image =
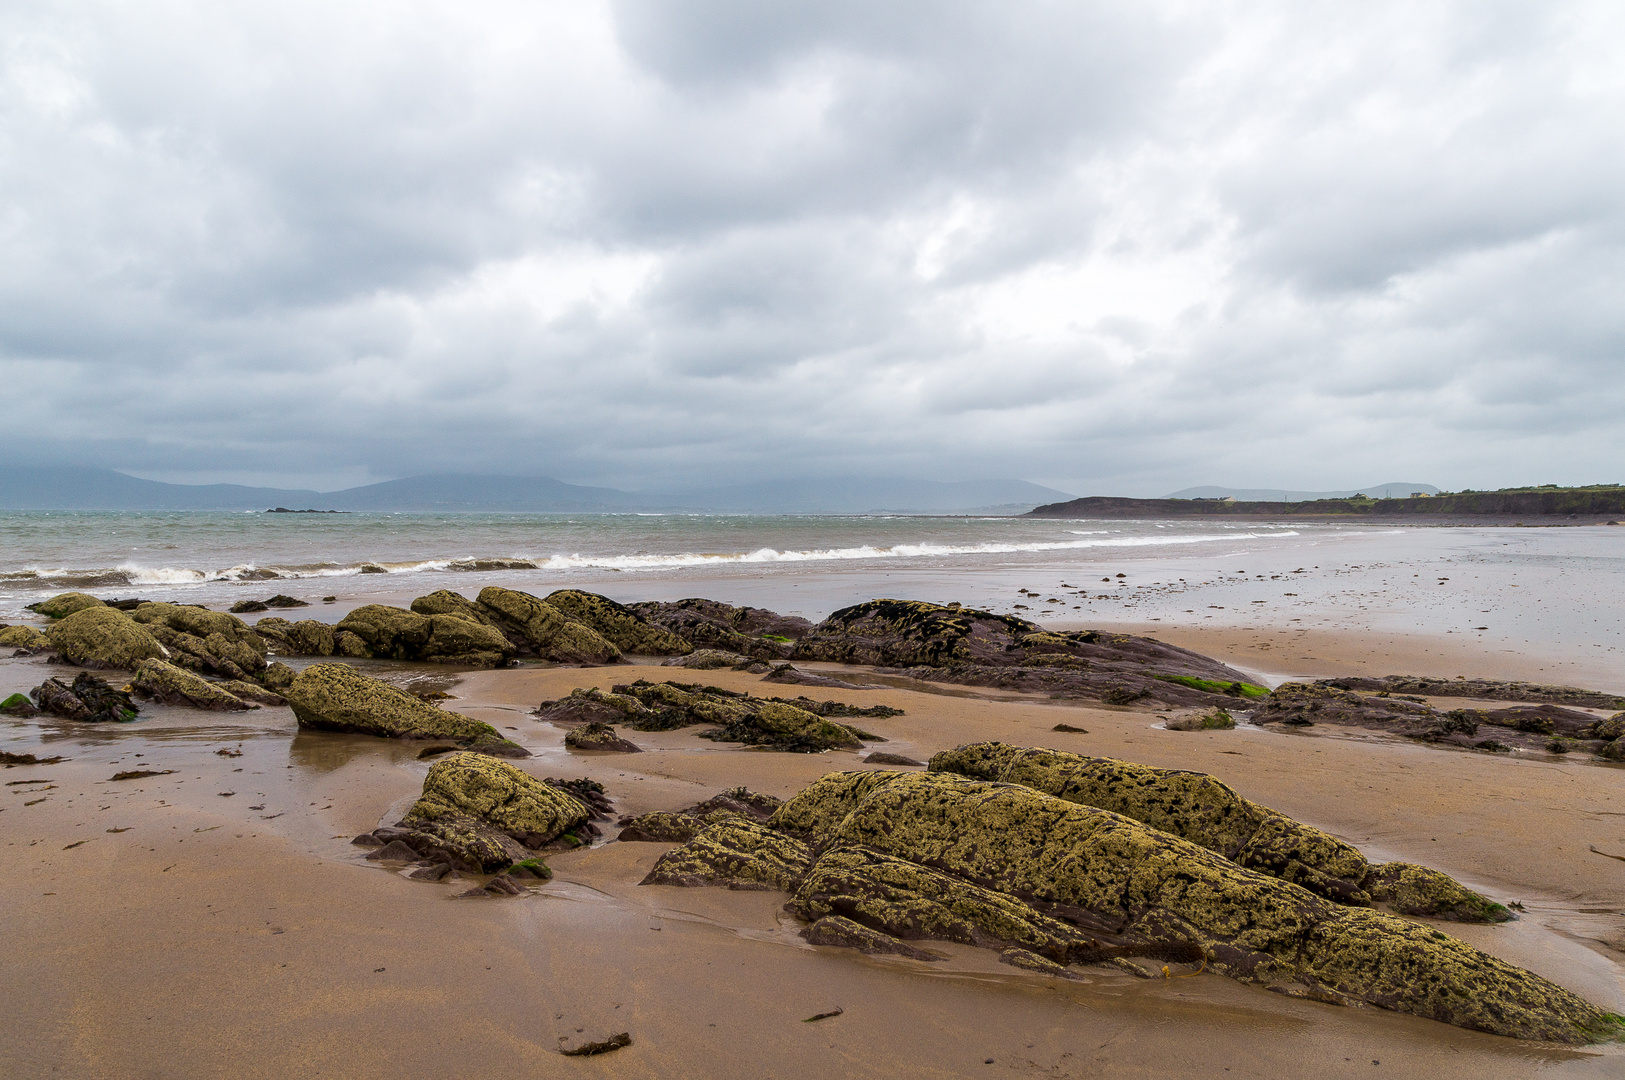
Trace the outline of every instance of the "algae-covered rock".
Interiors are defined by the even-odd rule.
[[[731,605],[701,598],[691,598],[672,602],[652,601],[628,605],[629,609],[649,622],[668,630],[697,647],[727,651],[772,661],[789,658],[795,641],[809,633],[813,624],[802,617],[782,615],[765,609]]]
[[[618,736],[613,727],[602,723],[589,723],[573,729],[566,734],[565,745],[572,750],[626,753],[640,753],[642,749],[629,741]]]
[[[502,738],[491,726],[450,711],[438,709],[382,681],[362,675],[346,664],[315,664],[301,672],[283,692],[301,727],[317,730],[351,732],[388,738],[443,739],[490,755],[528,757],[526,750]]]
[[[34,627],[26,625],[11,625],[0,629],[0,646],[15,647],[32,651],[47,648],[51,641],[45,633]]]
[[[594,688],[575,688],[567,697],[540,704],[533,714],[540,720],[561,724],[596,723],[613,724],[651,715],[651,711],[640,701],[631,695],[608,692]]]
[[[140,709],[126,692],[115,689],[103,680],[86,672],[79,672],[70,684],[53,677],[29,692],[40,710],[68,719],[87,722],[128,722],[136,719]]]
[[[585,803],[551,785],[533,777],[514,766],[480,754],[459,752],[435,762],[425,779],[422,794],[403,819],[403,825],[414,827],[473,818],[532,848],[539,848],[562,835],[587,824],[591,815]]]
[[[279,662],[271,662],[261,674],[260,681],[266,688],[274,691],[282,689],[290,685],[296,676],[296,672],[286,664]]]
[[[1372,898],[1363,885],[1374,868],[1356,848],[1326,833],[1246,799],[1215,778],[1202,773],[1159,769],[1130,762],[996,743],[978,743],[942,752],[932,758],[930,769],[979,779],[1020,784],[1069,801],[1119,813],[1200,845],[1248,867],[1291,881],[1321,896],[1346,904],[1368,905]],[[1506,909],[1458,885],[1464,895],[1477,898],[1438,906],[1439,917],[1470,921],[1500,921],[1508,916]]]
[[[739,815],[728,815],[712,823],[682,847],[663,854],[641,884],[695,885],[719,885],[734,889],[790,891],[806,871],[812,855],[808,847],[796,839]]]
[[[138,667],[132,680],[134,688],[165,704],[189,706],[218,711],[241,711],[258,707],[243,700],[217,684],[210,682],[191,672],[160,660],[146,660]]]
[[[130,613],[130,619],[140,624],[169,650],[171,664],[235,679],[254,679],[266,666],[267,644],[253,629],[235,616],[194,606],[165,603],[142,603]]]
[[[1401,914],[1469,922],[1500,922],[1510,920],[1511,914],[1504,906],[1492,902],[1438,871],[1409,863],[1391,862],[1373,868],[1363,885],[1377,901],[1385,903]]]
[[[802,937],[810,944],[852,948],[869,955],[884,954],[899,955],[923,961],[938,961],[946,959],[942,954],[910,945],[901,940],[840,915],[827,915],[802,931]]]
[[[823,718],[798,706],[711,686],[668,682],[654,683],[639,679],[636,683],[615,686],[615,693],[637,699],[649,712],[627,721],[638,730],[666,730],[703,723],[719,725],[713,730],[701,733],[702,737],[797,752],[819,752],[830,749],[858,749],[870,734]]]
[[[217,684],[220,688],[243,701],[273,706],[287,706],[287,701],[282,695],[261,685],[240,680],[226,680]]]
[[[76,592],[67,592],[26,606],[28,610],[33,610],[49,618],[60,619],[86,608],[105,606],[103,601],[87,594]]]
[[[1216,708],[1208,712],[1181,717],[1169,721],[1165,726],[1167,730],[1176,731],[1227,730],[1235,728],[1236,722],[1229,712],[1223,709]]]
[[[537,656],[566,663],[605,664],[621,660],[621,650],[590,627],[567,616],[556,607],[530,594],[491,585],[480,592],[478,602],[483,611],[507,630],[521,638]]]
[[[728,816],[736,816],[760,823],[767,823],[782,804],[777,798],[739,787],[730,789],[694,806],[671,812],[655,812],[635,817],[624,818],[617,823],[622,830],[618,838],[624,841],[648,841],[687,842],[708,825]]]
[[[168,650],[147,629],[116,610],[99,605],[81,608],[51,625],[46,632],[52,646],[64,660],[88,668],[112,668],[132,670],[143,660],[168,657]]]
[[[690,642],[666,629],[652,624],[630,609],[604,596],[574,589],[564,589],[550,594],[545,601],[572,619],[591,628],[625,653],[666,656],[686,654],[694,649]]]
[[[335,644],[340,633],[351,633],[365,643],[369,655],[376,658],[499,667],[505,665],[515,652],[514,647],[502,633],[489,625],[460,613],[427,615],[375,603],[359,607],[346,616],[335,628]]]
[[[662,666],[681,667],[693,670],[715,670],[729,668],[746,668],[762,662],[739,653],[709,648],[695,650],[685,655],[674,657],[665,661]],[[764,666],[763,671],[770,670]]]
[[[792,656],[797,659],[831,661],[856,664],[899,666],[940,666],[952,663],[1004,663],[1020,652],[1020,639],[1041,629],[1026,620],[954,605],[946,606],[917,601],[878,599],[837,610],[799,641]]]

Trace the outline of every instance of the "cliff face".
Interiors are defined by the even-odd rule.
[[[1308,516],[1343,518],[1473,516],[1518,517],[1625,516],[1625,487],[1542,489],[1455,493],[1428,498],[1384,499],[1332,499],[1297,502],[1254,502],[1205,500],[1090,497],[1041,506],[1023,516],[1057,518],[1153,518],[1157,517]]]

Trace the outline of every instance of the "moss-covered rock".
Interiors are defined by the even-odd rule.
[[[50,641],[47,635],[37,628],[26,625],[11,625],[0,629],[0,646],[14,647],[32,651],[49,647]]]
[[[260,681],[266,688],[275,691],[280,690],[291,684],[297,673],[289,666],[280,662],[271,662],[261,674]]]
[[[168,650],[147,629],[114,609],[99,605],[81,608],[51,625],[46,632],[52,646],[64,660],[88,668],[111,668],[132,670],[146,659],[168,659]]]
[[[1229,712],[1223,709],[1216,708],[1208,712],[1180,717],[1169,721],[1165,726],[1168,730],[1177,731],[1226,730],[1235,728],[1236,722]]]
[[[1356,848],[1326,833],[1246,799],[1215,778],[1202,773],[1159,769],[1130,762],[996,743],[977,743],[938,753],[931,761],[931,769],[979,779],[1020,784],[1065,800],[1119,813],[1202,846],[1245,866],[1282,878],[1339,903],[1363,906],[1373,901],[1364,885],[1374,868]],[[1510,917],[1506,909],[1456,884],[1464,898],[1436,906],[1437,917],[1471,921],[1497,921]]]
[[[605,723],[589,723],[573,729],[567,733],[564,740],[566,747],[573,750],[626,753],[634,753],[641,752],[641,748],[617,735],[614,728]]]
[[[665,656],[682,655],[693,650],[692,644],[677,634],[649,622],[629,608],[603,596],[579,590],[565,589],[549,594],[545,601],[572,619],[591,628],[625,653]]]
[[[90,595],[78,592],[67,592],[26,606],[28,610],[32,610],[49,618],[60,619],[86,608],[105,606],[103,601]]]
[[[687,842],[707,826],[731,815],[762,823],[767,823],[782,804],[777,798],[739,787],[730,789],[694,806],[671,812],[657,812],[623,819],[617,823],[622,830],[618,838],[624,841]]]
[[[560,724],[599,723],[614,724],[650,716],[652,711],[632,695],[614,693],[592,688],[574,688],[566,698],[542,702],[533,713],[540,720]]]
[[[137,719],[139,709],[127,692],[113,688],[105,681],[87,672],[80,672],[69,684],[58,678],[51,678],[29,692],[40,710],[68,719],[87,722],[128,722]]]
[[[259,684],[238,680],[226,680],[214,685],[245,702],[253,702],[261,705],[278,706],[286,706],[288,701],[280,694]]]
[[[349,732],[391,738],[447,740],[490,755],[528,757],[527,751],[503,738],[491,726],[450,711],[438,709],[382,681],[362,675],[346,664],[315,664],[301,672],[283,692],[301,727],[315,730]]]
[[[831,721],[791,704],[715,687],[693,684],[639,681],[615,687],[615,693],[639,700],[648,713],[628,720],[629,725],[640,730],[668,730],[702,723],[718,725],[715,729],[701,733],[702,737],[797,752],[819,752],[830,749],[860,749],[863,740],[876,738],[855,728]]]
[[[770,670],[763,662],[739,653],[710,648],[695,650],[685,655],[674,657],[664,662],[663,666],[680,667],[693,670],[713,670],[737,668],[746,669],[759,664],[763,665],[760,670],[764,672]]]
[[[563,663],[605,664],[621,661],[621,650],[593,629],[566,615],[556,607],[530,594],[491,585],[480,592],[478,603],[488,616],[525,642],[536,655]]]
[[[1436,870],[1404,862],[1392,862],[1374,867],[1363,884],[1376,900],[1388,905],[1401,914],[1469,922],[1497,922],[1510,920],[1511,914],[1504,906],[1492,902]]]
[[[789,616],[759,608],[731,605],[700,598],[691,598],[672,602],[650,601],[628,605],[629,610],[652,623],[674,633],[698,648],[708,648],[736,653],[771,661],[787,660],[793,649],[794,643],[813,629],[811,622],[798,616]]]
[[[790,891],[807,870],[812,857],[808,846],[795,839],[735,813],[713,822],[682,847],[663,854],[641,884],[695,885],[719,885],[734,889]]]
[[[403,825],[415,827],[467,818],[475,819],[532,848],[540,848],[561,835],[584,826],[592,815],[583,802],[509,764],[480,754],[455,753],[433,764],[425,779],[422,794],[403,819]]]
[[[376,658],[495,667],[504,666],[516,651],[501,631],[462,613],[425,615],[385,605],[365,605],[354,610],[335,627],[335,645],[339,634],[351,633],[365,643],[369,655]]]
[[[267,643],[253,629],[235,616],[194,606],[165,603],[142,603],[128,617],[140,624],[170,651],[169,661],[175,665],[234,679],[254,679],[266,668]]]
[[[258,707],[239,698],[218,684],[210,682],[191,672],[160,660],[148,659],[137,668],[131,686],[164,704],[189,706],[217,711],[241,711]]]

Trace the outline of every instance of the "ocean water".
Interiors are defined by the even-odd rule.
[[[440,588],[473,596],[489,584],[545,594],[561,587],[581,587],[626,602],[700,596],[820,619],[842,606],[877,597],[951,601],[1022,616],[1051,627],[1296,629],[1439,637],[1496,654],[1560,658],[1591,681],[1625,690],[1625,528],[1399,527],[1296,522],[1124,521],[982,518],[386,513],[331,515],[185,512],[0,512],[0,622],[38,620],[25,605],[66,590],[228,607],[238,600],[286,593],[314,604],[296,615],[334,621],[361,603],[398,604]]]

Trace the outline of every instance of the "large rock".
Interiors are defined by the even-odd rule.
[[[620,661],[622,657],[618,647],[590,627],[569,617],[552,605],[530,594],[490,585],[481,591],[478,601],[482,610],[512,636],[517,636],[536,656],[565,663],[604,664]]]
[[[136,671],[131,683],[134,688],[164,704],[188,706],[218,711],[240,711],[259,707],[240,698],[218,684],[210,682],[187,670],[159,660],[151,659],[142,662]]]
[[[529,756],[527,751],[501,737],[493,727],[457,713],[438,709],[380,680],[364,676],[347,665],[331,663],[308,666],[282,691],[302,728],[364,734],[387,738],[448,740],[485,754],[518,757]]]
[[[514,654],[515,648],[501,632],[479,621],[461,614],[423,614],[383,605],[365,605],[352,611],[335,627],[335,635],[348,632],[363,640],[371,657],[377,658],[496,667],[504,666]]]
[[[11,625],[0,628],[0,645],[33,651],[49,647],[50,640],[44,632],[34,627],[26,625]]]
[[[609,725],[651,717],[653,712],[637,698],[628,694],[607,692],[595,687],[573,689],[567,697],[540,704],[533,714],[540,720],[562,725],[597,723]]]
[[[798,616],[786,616],[765,609],[732,605],[700,598],[690,598],[673,602],[649,601],[627,605],[628,609],[655,625],[662,627],[698,647],[739,653],[766,660],[781,660],[789,657],[795,641],[812,631],[812,622]]]
[[[176,665],[228,678],[245,680],[256,678],[266,667],[267,644],[255,631],[235,616],[194,606],[165,603],[142,603],[129,614],[130,619],[143,626],[170,650],[169,660]]]
[[[60,619],[86,608],[104,606],[104,602],[97,598],[80,592],[67,592],[26,606],[28,610],[33,610],[49,618]]]
[[[1293,882],[1334,902],[1364,906],[1373,902],[1372,887],[1381,886],[1381,896],[1401,912],[1477,922],[1507,921],[1511,912],[1434,871],[1427,887],[1401,888],[1352,846],[1319,830],[1246,799],[1212,776],[1196,772],[1160,769],[1126,761],[990,742],[964,746],[932,756],[929,769],[984,780],[1019,784],[1067,801],[1118,813],[1199,845],[1241,865]]]
[[[170,653],[152,633],[120,612],[105,606],[92,606],[79,609],[51,625],[46,632],[52,646],[65,661],[89,668],[135,669],[141,661],[154,658],[167,659]]]
[[[627,717],[626,723],[638,730],[668,730],[699,724],[719,725],[700,734],[703,738],[796,752],[812,753],[832,749],[861,749],[862,740],[877,740],[877,736],[824,718],[793,704],[709,686],[670,682],[652,683],[642,680],[614,687],[615,694],[636,699],[648,711]]]
[[[624,653],[665,656],[688,654],[694,646],[681,636],[649,622],[630,609],[604,596],[574,589],[555,591],[546,598],[546,602],[573,619],[589,627],[611,642]]]
[[[574,728],[567,733],[564,740],[566,747],[573,750],[627,753],[641,752],[641,748],[627,740],[620,737],[609,724],[594,722]]]
[[[1625,697],[1615,693],[1564,686],[1480,679],[1440,679],[1415,676],[1390,675],[1382,678],[1346,677],[1322,680],[1320,684],[1342,689],[1385,693],[1542,703],[1586,708],[1625,709]]]
[[[1625,1024],[1560,987],[1424,925],[1368,909],[1337,905],[1294,884],[1242,867],[1213,851],[1114,812],[1069,802],[1017,784],[991,783],[943,773],[869,773],[832,774],[782,806],[765,829],[728,818],[658,859],[650,881],[788,888],[791,911],[812,924],[836,915],[893,939],[937,939],[1002,949],[1021,948],[1059,965],[1100,962],[1134,955],[1185,963],[1290,995],[1341,1004],[1366,1004],[1496,1034],[1543,1041],[1586,1043],[1622,1037]]]

